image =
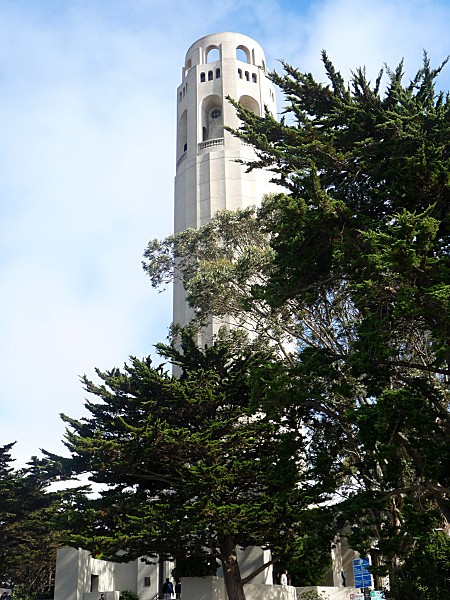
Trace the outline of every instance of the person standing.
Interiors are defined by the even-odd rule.
[[[281,575],[280,580],[281,585],[288,585],[288,575],[287,570],[284,570]]]
[[[167,579],[163,585],[162,590],[164,600],[170,600],[172,596],[173,590],[173,585],[170,581],[169,578],[165,578]]]
[[[181,580],[177,578],[175,586],[175,590],[176,598],[179,599],[181,598]]]

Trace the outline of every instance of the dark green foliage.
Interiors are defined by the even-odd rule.
[[[251,575],[241,580],[235,554],[237,549],[251,546],[284,548],[298,536],[302,510],[310,501],[312,493],[306,474],[299,468],[298,459],[303,446],[303,437],[287,423],[282,432],[276,423],[255,408],[251,398],[253,369],[260,364],[274,362],[270,353],[235,346],[233,340],[217,342],[212,346],[201,351],[188,335],[183,335],[181,351],[172,346],[159,346],[159,353],[181,368],[180,377],[174,377],[160,368],[152,367],[150,360],[133,359],[123,370],[115,369],[105,373],[99,372],[101,385],[84,379],[86,390],[99,400],[86,403],[91,416],[80,420],[63,417],[69,426],[66,443],[73,456],[67,460],[52,457],[67,471],[91,473],[91,479],[106,486],[97,499],[82,499],[77,509],[70,514],[71,544],[91,550],[95,556],[125,561],[144,556],[151,558],[158,554],[176,559],[204,562],[206,548],[213,560],[217,559],[222,565],[230,599],[243,598],[242,585]]]
[[[138,600],[140,599],[139,595],[133,592],[128,590],[123,590],[125,591],[122,591],[120,596],[121,600]]]
[[[194,555],[181,557],[177,559],[176,567],[172,571],[173,578],[176,579],[187,577],[199,577],[216,576],[219,565],[215,557],[212,556],[210,552],[204,551],[203,555],[200,551]]]
[[[175,259],[190,302],[202,316],[232,314],[236,321],[252,328],[257,338],[277,345],[284,364],[261,364],[256,388],[262,410],[277,423],[288,422],[293,431],[301,431],[308,441],[302,463],[310,476],[311,505],[319,505],[324,493],[334,489],[334,525],[349,525],[351,546],[366,554],[375,543],[380,556],[379,572],[393,571],[399,560],[409,555],[434,528],[450,523],[449,367],[450,355],[450,104],[448,95],[435,91],[435,80],[446,63],[433,70],[425,54],[422,68],[411,82],[404,83],[402,63],[394,71],[386,68],[372,85],[361,68],[356,70],[348,86],[324,53],[323,60],[328,81],[326,85],[284,63],[284,74],[271,74],[288,101],[281,123],[268,114],[262,117],[234,102],[243,125],[235,134],[255,147],[256,157],[246,168],[268,168],[286,191],[266,198],[258,212],[221,213],[201,230],[178,234],[159,244],[149,244],[145,267],[155,286],[175,275],[172,269]],[[297,351],[285,350],[294,339]]]
[[[446,532],[433,532],[420,541],[399,569],[391,590],[387,597],[393,600],[409,600],[414,597],[423,600],[446,600],[450,593],[450,538]]]
[[[15,585],[11,595],[12,600],[35,600],[35,596],[36,597],[33,593],[29,592],[26,586],[22,584],[17,584],[19,585]],[[50,598],[49,594],[46,597]]]
[[[72,492],[53,492],[48,489],[53,478],[44,470],[42,463],[34,457],[26,468],[13,470],[10,451],[14,444],[8,444],[0,448],[0,584],[6,587],[13,587],[13,598],[23,598],[38,599],[51,597],[55,570],[57,548],[63,545],[63,532],[61,524],[61,513],[71,498]]]
[[[297,587],[314,586],[322,582],[327,570],[331,565],[330,540],[335,530],[335,523],[329,511],[310,508],[310,510],[304,512],[302,520],[301,533],[291,543],[289,547],[284,548],[283,556],[279,563],[282,567],[286,568],[291,578],[291,584]]]
[[[348,87],[324,53],[323,60],[329,83],[324,85],[284,63],[285,75],[271,75],[287,97],[286,119],[279,123],[267,114],[263,119],[236,104],[244,125],[236,134],[256,147],[257,158],[248,168],[265,167],[274,171],[274,178],[290,191],[268,199],[258,213],[275,255],[265,282],[252,290],[274,308],[294,306],[300,321],[307,310],[320,316],[331,308],[331,330],[300,343],[298,362],[284,379],[285,391],[278,382],[276,400],[269,392],[266,406],[274,402],[296,410],[309,429],[312,440],[310,459],[320,473],[341,473],[343,501],[338,506],[354,529],[350,537],[355,548],[366,551],[375,540],[388,565],[420,545],[425,532],[450,520],[450,474],[448,392],[450,336],[449,288],[450,110],[449,96],[435,91],[435,79],[443,67],[432,69],[425,54],[423,65],[412,82],[403,84],[403,65],[381,74],[372,86],[361,69],[356,70]],[[336,297],[344,298],[345,320],[331,304]]]

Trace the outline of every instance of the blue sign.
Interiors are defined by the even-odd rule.
[[[372,576],[368,569],[370,562],[368,558],[360,558],[352,561],[354,577],[354,588],[365,588],[373,586]]]

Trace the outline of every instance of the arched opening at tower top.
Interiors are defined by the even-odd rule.
[[[250,59],[250,53],[248,49],[244,46],[238,46],[236,49],[236,59],[242,62],[250,64],[251,60]]]
[[[253,98],[252,97],[247,95],[244,95],[239,98],[239,103],[245,108],[251,111],[257,115],[260,116],[260,106],[258,102]]]
[[[211,63],[220,60],[220,52],[218,47],[209,47],[206,51],[206,63]]]

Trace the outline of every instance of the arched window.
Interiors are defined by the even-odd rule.
[[[236,59],[242,62],[249,63],[250,63],[250,54],[248,49],[243,46],[239,46],[236,50]]]
[[[205,74],[203,71],[200,75],[200,80],[201,82],[205,82]]]
[[[250,81],[249,72],[247,71],[245,71],[245,77],[246,81]]]
[[[217,68],[215,73],[216,79],[221,77],[221,75],[220,68]]]
[[[223,138],[223,115],[222,98],[219,96],[214,94],[207,97],[203,100],[201,110],[202,117],[203,141],[207,141],[220,138]]]
[[[190,58],[187,62],[186,62],[184,75],[186,76],[188,72],[192,65],[192,62]]]
[[[260,115],[260,107],[257,101],[253,98],[249,96],[245,95],[239,98],[239,104],[250,110],[256,114],[256,115]]]
[[[181,156],[187,149],[187,114],[186,109],[181,116],[178,125],[177,153],[178,160]]]
[[[208,117],[208,139],[215,139],[223,137],[223,119],[221,107],[215,105],[210,111]]]
[[[213,72],[212,70],[208,72],[208,81],[212,81],[213,79]]]
[[[218,48],[216,47],[212,47],[207,49],[206,58],[206,63],[211,63],[220,60],[220,53]]]
[[[252,73],[252,82],[257,83],[257,75],[254,73]]]
[[[238,71],[238,75],[241,80],[242,78],[242,69],[239,68]]]
[[[180,90],[179,95],[179,101],[183,100],[182,99],[182,93]]]

